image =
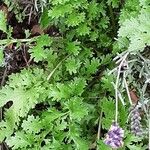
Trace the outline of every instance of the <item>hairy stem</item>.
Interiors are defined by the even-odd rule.
[[[103,112],[102,111],[100,112],[99,123],[97,136],[97,140],[99,140],[101,135],[101,129],[102,117]]]
[[[117,79],[116,78],[115,91],[116,104],[115,109],[116,107],[115,114],[115,122],[117,122],[118,118],[118,91],[119,79],[121,71],[121,68],[129,53],[127,51],[127,53],[123,55],[125,56],[123,56],[118,68]]]
[[[51,77],[60,66],[64,60],[69,56],[67,55],[66,57],[59,62],[57,66],[53,69],[49,75],[48,75],[47,79],[48,81]]]

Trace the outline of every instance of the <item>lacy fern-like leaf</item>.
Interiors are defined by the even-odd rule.
[[[50,18],[51,17],[53,20],[54,18],[57,19],[60,17],[64,17],[66,13],[67,14],[70,14],[73,10],[72,6],[69,4],[65,4],[67,5],[60,5],[54,6],[51,10],[50,9],[48,14]]]
[[[5,131],[5,130],[9,131],[10,126],[12,126],[12,131],[15,123],[18,125],[19,121],[20,121],[20,117],[25,117],[31,108],[35,108],[34,107],[39,101],[43,101],[42,97],[44,98],[43,96],[39,99],[41,94],[45,92],[42,90],[46,90],[41,86],[41,80],[45,78],[44,77],[42,73],[43,70],[36,69],[32,70],[28,70],[24,69],[21,74],[14,74],[10,76],[10,79],[8,83],[10,86],[7,85],[0,90],[0,105],[1,107],[6,104],[6,103],[11,101],[12,103],[12,105],[10,109],[8,109],[6,114],[5,115],[5,121],[0,123],[0,126],[5,126],[6,129],[0,133],[6,132]],[[11,114],[15,117],[12,117],[11,125],[7,125],[9,122],[10,117],[7,116]],[[9,132],[8,133],[7,132],[5,136],[8,136]]]
[[[52,43],[52,39],[47,35],[43,35],[39,37],[38,37],[36,41],[37,42],[35,46],[28,51],[31,53],[31,57],[34,58],[34,61],[37,62],[41,61],[47,58],[47,49],[44,48],[44,46],[50,46]]]
[[[69,27],[73,27],[78,25],[82,22],[84,21],[85,17],[85,13],[79,13],[81,14],[75,13],[73,13],[69,15],[66,21],[66,25]]]
[[[87,60],[85,64],[86,69],[87,68],[86,72],[87,74],[91,74],[95,73],[97,69],[100,64],[99,60],[94,58],[90,59],[92,60]]]
[[[88,25],[84,23],[82,25],[81,23],[77,29],[76,29],[78,34],[81,36],[84,36],[90,34],[90,30],[91,30],[89,26],[88,28]]]
[[[139,51],[143,51],[145,47],[150,45],[150,23],[149,25],[150,19],[150,9],[148,8],[142,8],[138,16],[137,17],[128,19],[123,22],[121,28],[119,30],[119,37],[124,38],[130,39],[129,40],[129,45],[128,50],[134,52]]]
[[[6,141],[10,147],[12,147],[13,150],[17,150],[21,149],[26,148],[26,149],[31,148],[32,145],[34,141],[34,135],[30,134],[25,134],[24,131],[17,131],[16,133],[15,131],[15,136],[8,138]]]
[[[10,110],[5,110],[5,115],[4,113],[5,117],[5,121],[4,119],[1,123],[0,121],[0,142],[2,142],[3,141],[5,137],[7,137],[11,136],[13,132],[16,127],[16,115],[15,117],[16,113],[15,115],[13,108],[8,109]]]
[[[69,110],[71,119],[73,119],[79,121],[85,116],[88,115],[88,110],[87,106],[83,103],[81,98],[79,97],[74,97],[72,98],[71,98],[67,104],[67,106]]]
[[[75,56],[78,55],[81,49],[79,44],[81,43],[74,41],[76,42],[68,42],[66,47],[66,51],[70,54],[74,54]]]
[[[119,36],[125,37],[129,38],[130,42],[129,47],[129,51],[142,51],[146,45],[150,45],[150,40],[149,42],[150,37],[150,33],[149,31],[150,27],[149,25],[150,17],[148,15],[149,13],[145,11],[144,10],[140,16],[139,14],[139,18],[135,19],[134,18],[131,20],[125,21],[119,31]]]
[[[74,74],[78,72],[77,71],[79,68],[81,64],[80,60],[75,58],[76,57],[70,57],[68,58],[67,58],[65,66],[66,66],[66,70],[69,71],[69,72],[71,76],[74,72]]]

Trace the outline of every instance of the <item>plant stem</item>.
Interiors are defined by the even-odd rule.
[[[115,109],[116,107],[115,112],[115,122],[117,122],[118,118],[118,89],[119,79],[121,71],[121,68],[129,53],[127,53],[129,52],[125,53],[123,57],[122,56],[121,61],[118,67],[118,72],[115,86],[115,92],[116,104]]]
[[[100,112],[99,123],[97,136],[97,140],[99,140],[101,135],[101,129],[102,117],[103,112],[102,111]]]
[[[48,81],[51,77],[59,67],[62,63],[68,56],[68,54],[66,57],[59,62],[57,66],[53,69],[49,75],[48,75],[47,79]]]
[[[0,45],[8,45],[14,43],[18,43],[19,42],[23,43],[35,41],[36,38],[31,38],[33,39],[6,39],[0,40]]]
[[[126,79],[124,77],[123,81],[124,79],[124,82],[127,93],[130,104],[132,105],[132,102],[129,90]]]

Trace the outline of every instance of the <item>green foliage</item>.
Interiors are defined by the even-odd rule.
[[[105,98],[104,97],[101,101],[101,104],[100,102],[102,111],[104,114],[104,116],[102,120],[102,127],[103,129],[107,129],[107,130],[109,129],[111,125],[114,120],[113,120],[115,113],[112,113],[115,109],[114,101],[110,98],[109,99]],[[126,113],[125,108],[122,108],[124,107],[120,105],[119,121],[122,126],[125,126],[127,118],[127,111]]]
[[[32,65],[8,76],[8,81],[0,90],[0,107],[4,107],[4,114],[3,119],[0,123],[0,141],[4,141],[14,150],[46,150],[50,149],[55,150],[89,150],[94,144],[94,148],[107,150],[111,149],[102,142],[106,132],[110,128],[115,116],[115,92],[113,84],[117,76],[108,75],[108,70],[112,69],[115,65],[112,61],[115,54],[128,48],[129,52],[142,51],[146,45],[150,45],[150,32],[149,34],[150,11],[148,6],[149,0],[127,0],[124,4],[117,0],[98,1],[76,0],[53,0],[47,2],[43,1],[36,1],[35,6],[38,4],[36,10],[40,9],[42,13],[39,17],[40,26],[44,29],[54,28],[57,29],[57,35],[44,34],[28,39],[14,39],[11,36],[6,39],[0,40],[1,44],[4,48],[5,44],[14,43],[21,44],[23,41],[29,48],[30,60],[32,59]],[[143,149],[142,145],[143,139],[135,137],[129,133],[127,124],[128,114],[128,103],[124,107],[119,100],[119,110],[118,121],[120,125],[125,131],[124,147],[120,149]],[[11,11],[15,10],[15,14],[20,14],[20,18],[25,18],[24,14],[21,15],[20,10],[18,2],[15,7],[11,1],[7,0],[5,2]],[[3,32],[7,31],[7,25],[4,13],[0,10],[0,28]],[[0,50],[0,64],[6,61],[5,55]],[[117,25],[119,21],[120,27],[118,33],[118,41],[113,42],[116,35]],[[99,130],[101,127],[101,135],[97,138]],[[127,96],[121,91],[125,100]],[[116,15],[119,11],[121,11],[121,15]],[[42,2],[46,4],[44,9]],[[5,107],[8,103],[10,107]]]
[[[139,0],[132,0],[134,1],[127,0],[124,5],[126,5],[122,8],[120,17],[119,22],[119,23],[123,23],[126,19],[130,19],[132,17],[137,17],[137,16],[139,13],[140,9]]]
[[[50,46],[52,42],[52,39],[47,35],[41,35],[41,36],[37,38],[35,42],[36,42],[36,45],[31,49],[28,51],[31,53],[31,57],[34,58],[34,61],[37,62],[41,61],[47,58],[47,56],[48,50],[43,47],[48,46]]]
[[[7,22],[6,17],[4,11],[0,10],[0,30],[4,32],[7,32]]]
[[[150,24],[149,26],[150,18],[150,10],[148,6],[146,5],[146,1],[140,1],[142,2],[138,5],[135,5],[140,7],[139,12],[135,13],[137,14],[132,16],[128,19],[128,18],[120,24],[122,25],[118,32],[119,37],[123,39],[126,38],[129,40],[129,45],[128,50],[132,52],[136,53],[136,51],[143,51],[145,47],[150,45],[150,40],[149,42],[150,34],[149,30],[150,28]]]
[[[118,8],[119,6],[120,1],[118,0],[109,0],[107,1],[108,5],[112,5],[113,8]]]
[[[102,150],[100,149],[107,150],[111,150],[111,148],[105,145],[101,139],[99,142],[98,140],[98,150]]]
[[[78,97],[73,97],[75,98],[70,98],[72,99],[68,102],[67,106],[70,111],[70,116],[71,120],[75,120],[80,121],[85,117],[83,116],[87,116],[88,114],[88,107],[87,106],[83,104],[82,99]]]

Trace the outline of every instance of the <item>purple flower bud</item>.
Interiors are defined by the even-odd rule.
[[[104,141],[105,144],[108,145],[113,148],[119,148],[123,146],[123,145],[124,130],[123,129],[119,127],[118,123],[116,123],[114,122],[111,126],[107,134],[106,133],[106,137]]]
[[[137,136],[141,136],[142,135],[142,131],[141,118],[138,107],[134,105],[132,107],[131,105],[130,112],[130,120],[131,128],[131,132]]]

